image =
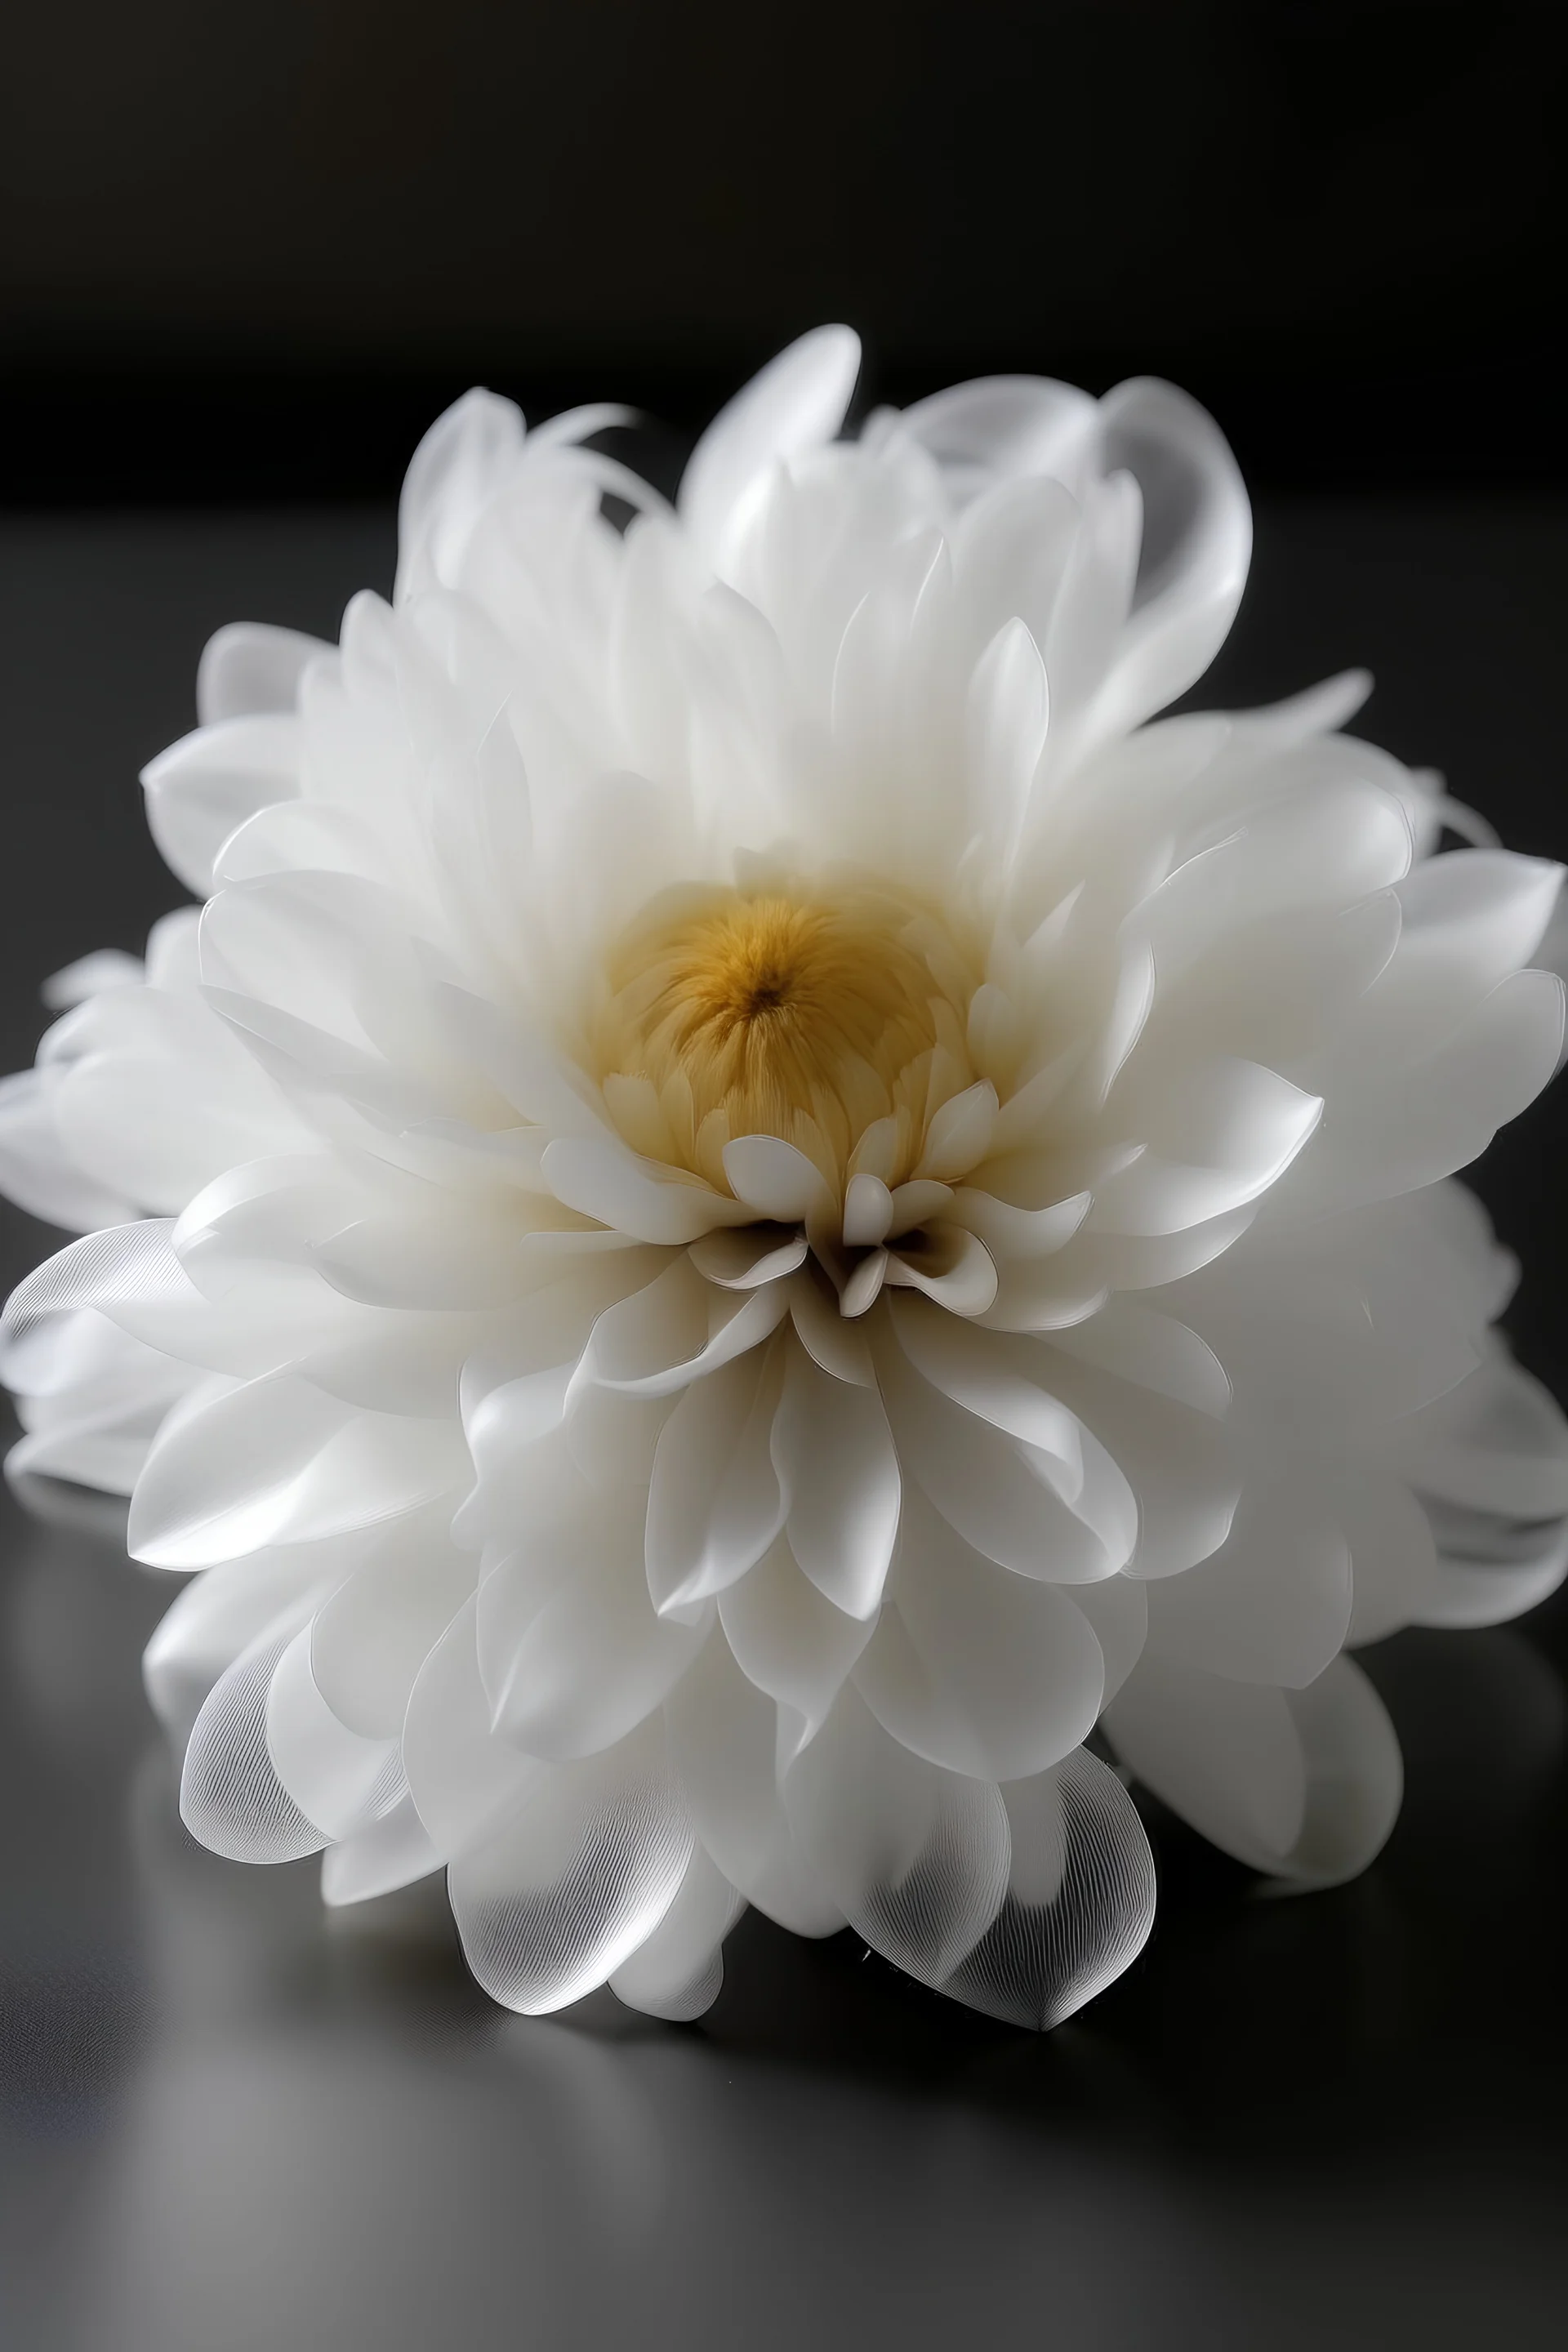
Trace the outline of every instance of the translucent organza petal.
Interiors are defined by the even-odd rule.
[[[697,1846],[671,1906],[647,1938],[609,1978],[610,1988],[624,2003],[642,2012],[673,2021],[689,2021],[710,2008],[722,1984],[722,1941],[745,1907],[743,1901],[721,1876],[702,1847]]]
[[[476,1639],[477,1601],[471,1596],[428,1654],[412,1688],[402,1738],[402,1759],[412,1797],[425,1828],[444,1860],[484,1838],[521,1806],[551,1768],[527,1756],[491,1731],[489,1698],[479,1675]]]
[[[549,1769],[489,1838],[469,1848],[448,1867],[448,1891],[467,1960],[484,1990],[505,2006],[532,2015],[564,2007],[604,1982],[644,1944],[669,1909],[692,1860],[693,1838],[666,1754],[662,1723],[656,1720],[607,1754]]]
[[[916,1757],[881,1727],[853,1686],[847,1686],[824,1727],[791,1765],[783,1780],[784,1804],[802,1851],[850,1924],[874,1948],[927,1985],[941,1988],[974,1948],[1003,1906],[1011,1863],[1010,1832],[1002,1794],[994,1784],[950,1772]]]
[[[256,1555],[206,1570],[184,1586],[165,1612],[142,1654],[143,1680],[153,1706],[174,1741],[183,1750],[199,1710],[220,1676],[265,1635],[286,1640],[309,1619],[318,1600],[341,1575],[341,1565],[317,1549],[302,1547]]]
[[[180,1792],[180,1813],[192,1835],[213,1851],[236,1860],[271,1864],[294,1860],[321,1850],[330,1834],[309,1820],[281,1782],[272,1764],[268,1743],[268,1705],[273,1676],[291,1637],[268,1633],[247,1648],[218,1679],[196,1717],[185,1754]]]
[[[780,1730],[777,1706],[742,1673],[724,1639],[710,1639],[698,1661],[671,1695],[666,1708],[670,1747],[686,1807],[700,1843],[724,1877],[754,1906],[795,1932],[816,1937],[834,1933],[845,1918],[799,1846],[781,1800],[777,1769]]]
[[[1081,1748],[1047,1773],[1004,1787],[1012,1854],[1008,1890],[995,1920],[941,1988],[953,1997],[994,2017],[1041,2032],[1055,2027],[1099,1994],[1131,1965],[1145,1945],[1155,1916],[1155,1872],[1148,1842],[1131,1801],[1115,1773]]]
[[[404,1793],[405,1785],[396,1739],[366,1739],[342,1724],[323,1698],[310,1672],[310,1637],[308,1626],[296,1634],[280,1655],[271,1679],[267,1706],[267,1747],[277,1779],[307,1818],[333,1840],[353,1833],[389,1811]]]

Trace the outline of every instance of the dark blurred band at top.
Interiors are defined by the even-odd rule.
[[[12,16],[0,136],[0,498],[14,503],[384,495],[429,417],[471,381],[484,380],[541,415],[581,398],[624,397],[689,432],[774,347],[823,317],[848,318],[868,339],[868,398],[901,401],[962,375],[1001,369],[1060,373],[1097,389],[1132,371],[1175,375],[1215,408],[1254,479],[1275,487],[1525,487],[1563,482],[1564,437],[1549,355],[1563,274],[1563,214],[1549,8],[1365,0],[1351,5],[1201,5],[1190,0],[431,0],[66,1]]]

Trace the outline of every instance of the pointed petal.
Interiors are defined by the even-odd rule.
[[[747,519],[750,499],[773,466],[830,440],[839,432],[859,369],[859,340],[847,327],[825,326],[808,332],[773,359],[709,425],[692,454],[680,486],[678,506],[694,541],[721,571]]]
[[[862,1621],[875,1612],[890,1560],[899,1517],[901,1481],[886,1413],[877,1391],[838,1382],[820,1369],[803,1349],[790,1348],[783,1394],[773,1429],[773,1455],[788,1503],[787,1531],[792,1550],[802,1570],[827,1600]]]
[[[1081,1748],[1037,1779],[1012,1782],[1002,1790],[1010,1832],[1012,1859],[1008,1891],[997,1918],[942,1988],[952,1997],[989,2014],[1036,2030],[1049,2030],[1084,2006],[1128,1968],[1145,1945],[1155,1916],[1155,1873],[1148,1842],[1131,1801],[1115,1773]]]

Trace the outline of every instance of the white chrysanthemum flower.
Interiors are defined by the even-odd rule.
[[[1529,961],[1554,908],[1558,869],[1487,847],[1434,856],[1443,810],[1429,784],[1340,731],[1364,688],[1349,678],[1269,712],[1150,721],[1201,675],[1231,623],[1250,551],[1247,498],[1214,425],[1169,386],[1130,383],[1101,401],[1035,379],[967,384],[837,441],[858,352],[829,329],[776,360],[700,443],[675,510],[588,442],[617,415],[585,411],[529,435],[509,404],[475,393],[433,428],[407,478],[396,600],[356,599],[336,650],[271,629],[226,629],[203,659],[200,728],[146,772],[156,839],[205,908],[168,917],[140,968],[94,958],[56,983],[66,1010],[0,1119],[11,1189],[85,1235],[23,1285],[9,1314],[23,1467],[129,1493],[135,1556],[199,1576],[173,1605],[146,1660],[154,1701],[184,1737],[184,1817],[218,1852],[265,1862],[324,1849],[327,1900],[353,1902],[444,1865],[469,1963],[500,2001],[543,2011],[604,1983],[656,2014],[691,2016],[713,1998],[723,1936],[747,1901],[807,1935],[853,1927],[919,1979],[1011,2020],[1054,2023],[1127,1965],[1151,1926],[1153,1873],[1129,1775],[1258,1870],[1322,1884],[1364,1864],[1397,1809],[1399,1753],[1373,1689],[1343,1652],[1406,1622],[1482,1622],[1529,1606],[1563,1572],[1568,1442],[1557,1410],[1491,1336],[1512,1272],[1472,1200],[1445,1181],[1546,1083],[1561,1042],[1560,984]]]

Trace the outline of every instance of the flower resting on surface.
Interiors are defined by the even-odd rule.
[[[1527,1608],[1563,1573],[1568,1434],[1492,1331],[1514,1269],[1452,1176],[1552,1076],[1562,1035],[1560,983],[1530,961],[1554,908],[1559,869],[1486,846],[1434,855],[1446,810],[1433,785],[1341,730],[1365,691],[1352,677],[1264,712],[1161,719],[1225,638],[1250,553],[1246,494],[1213,423],[1170,386],[1137,381],[1100,400],[1031,378],[965,384],[838,440],[858,358],[852,335],[824,329],[776,359],[703,436],[673,510],[596,444],[620,413],[584,410],[530,434],[509,404],[473,393],[432,428],[405,483],[395,600],[355,599],[337,648],[258,626],[223,630],[202,660],[199,728],[145,773],[154,837],[199,900],[157,926],[144,964],[95,956],[50,984],[62,1017],[0,1102],[0,1164],[16,1197],[82,1232],[12,1300],[5,1368],[26,1424],[14,1467],[130,1494],[130,1548],[151,1565],[194,1571],[148,1650],[149,1688],[184,1747],[184,1818],[216,1851],[264,1862],[323,1851],[326,1899],[353,1903],[444,1866],[469,1965],[499,2000],[544,2011],[603,1984],[657,2015],[694,2016],[718,1990],[722,1938],[746,1902],[809,1936],[844,1926],[923,1981],[1011,2021],[1054,2024],[1125,1968],[1151,1927],[1154,1873],[1129,1777],[1258,1871],[1312,1885],[1360,1870],[1393,1824],[1401,1768],[1386,1716],[1347,1650],[1406,1623],[1483,1623]]]

